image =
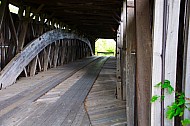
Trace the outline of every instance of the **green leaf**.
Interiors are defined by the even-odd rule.
[[[185,104],[185,100],[183,99],[179,99],[178,107],[179,106],[180,106]]]
[[[164,83],[170,84],[170,81],[169,80],[165,80]]]
[[[171,110],[168,110],[166,113],[168,119],[170,119],[170,120],[174,117],[175,111]]]
[[[176,116],[180,115],[181,112],[183,112],[183,109],[179,107],[178,107],[175,112],[174,116]]]
[[[159,87],[163,84],[161,82],[157,84],[153,87]]]
[[[183,116],[184,112],[183,110],[179,115],[180,117]]]
[[[185,119],[180,122],[183,124],[181,125],[186,126],[190,124],[190,119]]]
[[[161,96],[155,95],[151,98],[150,102],[152,103],[156,101],[156,100]]]
[[[174,90],[174,88],[170,85],[167,89],[169,94],[173,94],[172,93]]]

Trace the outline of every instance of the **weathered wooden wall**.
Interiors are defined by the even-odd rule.
[[[43,8],[43,4],[34,12],[33,12],[31,17],[31,7],[21,6],[19,9],[18,15],[10,13],[8,5],[9,5],[8,1],[2,0],[0,8],[1,12],[0,13],[0,46],[1,56],[0,60],[1,66],[1,75],[0,77],[1,89],[14,83],[19,75],[22,76],[33,76],[41,71],[45,71],[52,67],[57,67],[58,65],[62,65],[66,63],[92,55],[93,55],[93,51],[91,47],[91,44],[88,39],[84,38],[75,31],[70,31],[69,27],[65,25],[56,20],[48,18],[45,14],[37,14]],[[57,29],[58,30],[49,31],[53,29]],[[25,14],[23,13],[25,10]]]

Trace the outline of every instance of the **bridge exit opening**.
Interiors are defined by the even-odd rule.
[[[102,38],[98,39],[97,40],[95,43],[95,55],[100,56],[115,56],[116,46],[116,41],[113,39],[100,39]]]

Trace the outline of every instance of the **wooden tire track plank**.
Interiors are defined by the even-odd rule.
[[[92,88],[87,98],[85,103],[92,125],[99,126],[107,126],[122,125],[124,126],[126,123],[126,113],[125,106],[126,108],[126,103],[125,101],[121,101],[115,98],[115,93],[114,93],[116,86],[116,73],[115,69],[116,69],[113,62],[115,62],[113,58],[110,58],[105,64],[104,66],[103,66],[98,78]]]
[[[67,125],[71,125],[79,109],[79,104],[82,105],[83,105],[83,103],[91,88],[93,84],[96,79],[99,72],[99,70],[95,71],[97,72],[93,71],[94,76],[93,74],[91,79],[89,76],[88,78],[89,75],[86,76],[88,77],[85,77],[84,78],[85,83],[87,80],[91,80],[89,82],[84,85],[85,86],[87,87],[85,88],[83,86],[81,87],[85,89],[80,91],[79,90],[79,94],[78,92],[79,95],[82,94],[79,98],[80,99],[77,99],[78,97],[79,96],[77,95],[74,96],[77,98],[74,100],[78,101],[74,104],[73,105],[71,108],[73,109],[71,111],[65,119],[62,124],[63,126]],[[89,74],[90,73],[86,73],[88,74]]]
[[[81,104],[81,106],[78,113],[77,114],[72,124],[70,125],[73,126],[89,126],[90,124],[90,122],[88,117],[86,119],[86,116],[88,116],[85,109],[83,104],[82,106]],[[86,123],[84,125],[84,121],[85,122],[87,121],[87,125]]]
[[[12,97],[6,100],[0,102],[0,116],[4,115],[5,114],[13,109],[19,105],[27,102],[31,102],[35,100],[54,87],[59,84],[60,80],[60,76],[62,81],[68,78],[73,74],[84,67],[88,64],[92,62],[98,58],[93,57],[92,59],[86,61],[89,61],[87,62],[82,62],[76,66],[78,67],[72,70],[69,74],[70,75],[65,75],[65,77],[63,77],[63,75],[65,71],[60,73],[59,74],[48,79],[43,81],[38,84],[39,86],[32,87]],[[51,86],[51,82],[56,80],[58,79],[59,81],[54,82]],[[35,92],[36,90],[37,94],[37,95],[33,93]],[[47,82],[50,83],[50,85],[47,84]],[[33,94],[33,96],[31,96],[31,94],[32,92]],[[6,108],[9,107],[9,109],[3,109]],[[43,86],[45,85],[45,89],[42,88],[44,88]]]
[[[105,125],[106,123],[110,124],[108,123],[112,124],[117,122],[120,121],[126,120],[126,115],[127,114],[123,113],[123,111],[120,111],[116,113],[110,113],[110,115],[105,115],[98,118],[92,119],[94,118],[91,119],[92,125]]]
[[[101,67],[105,61],[107,59],[101,59],[100,62],[96,63],[96,64],[91,66],[91,70],[90,68],[85,75],[77,82],[76,83],[73,87],[74,88],[77,86],[80,88],[76,90],[77,89],[72,90],[72,87],[71,90],[67,92],[70,92],[70,95],[73,95],[73,98],[71,99],[63,98],[62,100],[60,97],[61,102],[63,101],[67,102],[65,104],[61,104],[57,110],[60,112],[58,113],[54,112],[52,116],[54,118],[50,118],[45,121],[43,125],[46,126],[57,125],[59,126],[62,122],[62,124],[67,125],[67,121],[66,123],[65,120],[68,116],[69,114],[72,118],[72,114],[74,113],[70,113],[72,109],[76,108],[74,114],[76,114],[75,112],[77,111],[79,107],[84,101],[87,95],[90,90],[90,89],[98,75],[100,71]],[[69,106],[71,107],[68,107]],[[64,120],[64,123],[63,121]]]
[[[38,111],[48,106],[46,105],[48,104],[41,103],[39,104],[32,105],[30,104],[25,104],[21,106],[15,108],[11,111],[10,111],[4,115],[2,116],[4,117],[0,117],[0,126],[13,126],[18,125],[29,116],[36,112],[37,111]],[[27,126],[26,124],[25,126]]]
[[[74,112],[78,112],[83,102],[97,76],[98,72],[99,73],[101,65],[104,63],[105,59],[99,61],[103,62],[99,66],[93,65],[94,67],[91,68],[97,69],[99,69],[95,71],[91,69],[87,71],[91,71],[89,72],[88,72],[80,79],[67,91],[66,91],[64,95],[62,95],[60,99],[59,99],[44,112],[41,116],[41,117],[35,119],[34,118],[35,122],[31,122],[31,124],[29,124],[26,122],[21,123],[24,125],[25,124],[37,126],[41,126],[56,125],[60,125],[62,124],[64,120],[68,115],[75,105],[78,105],[76,111]],[[86,76],[93,78],[91,79],[87,79]],[[75,117],[77,113],[74,113],[74,117]],[[73,121],[75,119],[72,119],[72,123]],[[89,73],[92,72],[91,74]],[[78,103],[77,101],[78,99]],[[94,74],[96,75],[93,75]]]

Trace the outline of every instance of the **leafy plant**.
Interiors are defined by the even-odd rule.
[[[168,93],[169,94],[176,93],[176,100],[171,104],[173,105],[167,106],[166,117],[166,118],[171,119],[177,116],[182,117],[184,113],[185,108],[186,109],[190,110],[190,108],[187,107],[187,102],[185,101],[190,99],[188,98],[186,98],[184,93],[179,93],[174,91],[174,89],[171,85],[169,80],[165,80],[163,84],[161,82],[155,85],[154,87],[158,88],[159,87],[163,88],[161,89],[166,89]],[[165,100],[164,99],[165,96],[161,96],[155,95],[151,98],[150,102],[152,103],[156,101],[160,98],[161,100]],[[185,119],[181,121],[182,125],[185,126],[189,125],[190,123],[190,119]]]

